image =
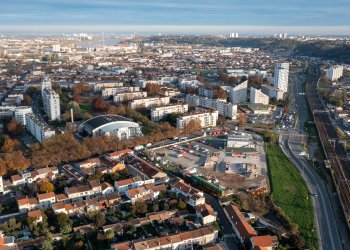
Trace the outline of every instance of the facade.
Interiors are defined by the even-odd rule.
[[[167,115],[172,113],[181,114],[188,112],[188,104],[177,104],[173,105],[169,105],[157,107],[152,108],[151,111],[151,120],[154,121],[159,121],[166,117]]]
[[[89,136],[97,136],[104,135],[109,136],[114,135],[121,139],[127,139],[140,136],[142,135],[141,129],[138,123],[136,123],[131,120],[121,116],[113,115],[103,115],[94,117],[82,123],[79,128],[80,132]]]
[[[146,98],[136,99],[129,103],[129,106],[134,109],[137,108],[146,108],[150,107],[161,106],[166,105],[170,103],[170,97],[166,96],[164,97],[150,97]]]
[[[61,113],[60,110],[60,100],[59,96],[54,90],[50,89],[44,89],[42,92],[42,96],[44,107],[45,113],[47,114],[50,121],[59,120],[60,120]]]
[[[227,147],[238,148],[252,148],[255,146],[253,138],[250,134],[242,133],[236,133],[235,135],[227,137]]]
[[[119,87],[123,86],[123,82],[98,82],[93,84],[94,92],[97,92],[102,90],[102,88],[112,88]]]
[[[253,104],[261,104],[268,105],[269,103],[269,96],[265,95],[267,94],[262,93],[262,91],[251,87],[250,92],[250,103]]]
[[[147,92],[143,91],[134,91],[136,92],[132,92],[118,93],[114,95],[113,100],[114,103],[120,103],[124,101],[130,101],[136,99],[147,97]]]
[[[195,120],[197,119],[199,120],[202,127],[202,128],[215,127],[216,127],[219,113],[216,109],[215,111],[198,112],[198,113],[189,114],[181,115],[183,116],[177,118],[177,128],[181,130],[183,130],[186,124],[190,122],[191,120]]]
[[[201,97],[202,96],[210,98],[213,98],[214,93],[213,89],[209,89],[204,87],[199,87],[198,89],[198,93]]]
[[[332,81],[337,81],[341,76],[342,78],[343,72],[343,67],[341,66],[334,66],[330,67],[330,68],[326,70],[326,75],[328,79]]]
[[[15,108],[14,113],[15,119],[19,122],[24,126],[26,125],[26,114],[28,114],[32,113],[32,108],[29,106],[20,106]]]
[[[178,178],[174,184],[172,186],[171,191],[175,193],[177,197],[184,197],[185,199],[184,201],[191,206],[194,207],[205,204],[205,198],[203,192],[193,187],[186,183],[182,180]]]
[[[269,96],[269,98],[276,98],[276,100],[279,100],[284,98],[284,92],[281,90],[280,90],[268,85],[262,85],[261,87],[261,91],[265,94]]]
[[[26,129],[40,142],[44,141],[44,140],[49,138],[54,135],[55,135],[55,131],[52,130],[34,114],[32,113],[28,113],[30,114],[26,114]]]
[[[101,94],[104,99],[107,99],[117,94],[117,93],[134,92],[139,92],[140,90],[140,88],[136,86],[123,86],[121,87],[106,87],[101,89]]]
[[[289,63],[277,63],[275,67],[274,82],[274,87],[283,91],[284,92],[288,92],[288,88],[289,70]]]
[[[234,104],[237,104],[246,102],[247,98],[247,92],[248,84],[248,80],[247,80],[243,82],[234,87],[232,87],[229,93],[230,102]]]
[[[200,106],[201,106],[218,110],[219,114],[229,118],[232,119],[236,119],[237,113],[237,105],[233,104],[230,102],[228,103],[224,100],[207,98],[196,95],[192,95],[188,94],[186,96],[186,101],[189,105]]]

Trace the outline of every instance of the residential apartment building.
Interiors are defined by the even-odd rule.
[[[202,96],[210,98],[213,98],[214,92],[214,90],[212,89],[207,88],[203,87],[199,87],[198,89],[198,93],[201,97]]]
[[[261,85],[261,91],[265,94],[269,96],[269,98],[276,98],[276,100],[279,100],[284,98],[284,92],[281,90],[277,89],[272,86],[268,85]]]
[[[289,72],[289,63],[277,63],[275,67],[274,82],[274,87],[283,91],[284,92],[288,92],[288,88]]]
[[[52,130],[34,114],[32,113],[28,113],[30,114],[26,114],[26,129],[40,142],[44,141],[46,139],[50,138],[51,136],[55,135],[55,131]]]
[[[341,66],[334,66],[330,67],[330,68],[326,70],[326,76],[329,80],[333,81],[337,81],[341,76],[342,78],[343,72],[343,67]]]
[[[269,103],[269,96],[265,95],[267,94],[262,93],[262,91],[251,87],[250,92],[250,103],[253,104],[261,104],[268,105]]]
[[[101,94],[104,99],[108,99],[108,98],[112,97],[118,93],[133,92],[139,92],[140,90],[140,88],[136,86],[124,86],[120,87],[106,87],[101,89]]]
[[[29,106],[19,106],[21,107],[16,107],[14,110],[14,115],[15,119],[19,122],[24,126],[26,125],[26,115],[32,113],[32,108]]]
[[[202,128],[215,127],[216,127],[219,113],[217,110],[213,111],[198,112],[195,113],[185,114],[177,118],[177,128],[181,130],[183,130],[186,125],[187,124],[192,120],[196,120],[200,121]]]
[[[218,110],[219,114],[225,117],[227,117],[231,119],[236,119],[237,113],[237,105],[230,102],[229,103],[224,100],[207,98],[196,95],[192,95],[188,94],[186,96],[186,102],[190,105],[197,106],[201,106]]]
[[[147,92],[143,91],[134,91],[136,92],[132,92],[118,93],[113,96],[113,102],[116,103],[120,103],[124,101],[130,101],[136,99],[143,98],[147,97]]]
[[[231,103],[236,104],[243,103],[247,101],[247,94],[248,84],[248,80],[247,80],[243,82],[234,87],[231,87],[229,94],[229,98]]]
[[[168,115],[172,113],[181,114],[188,112],[188,104],[177,104],[173,105],[169,105],[157,107],[152,108],[151,111],[151,120],[154,121],[159,121],[166,117]]]
[[[129,105],[132,108],[140,108],[144,107],[145,108],[158,106],[162,106],[170,103],[170,97],[166,96],[162,97],[150,97],[138,99],[136,99],[130,102]]]
[[[46,89],[42,91],[42,96],[44,108],[45,113],[47,114],[48,118],[50,121],[59,120],[61,119],[60,104],[60,100],[59,96],[54,90],[50,89]]]
[[[123,82],[95,82],[97,83],[93,83],[93,86],[94,92],[97,92],[102,90],[102,88],[114,88],[123,86]]]

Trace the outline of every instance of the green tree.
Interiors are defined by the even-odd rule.
[[[47,236],[45,240],[41,243],[40,249],[45,250],[53,250],[54,248],[53,244],[53,240],[52,240],[51,236]]]
[[[136,201],[133,207],[133,211],[137,214],[143,214],[147,213],[148,210],[147,205],[146,203],[140,201]]]
[[[186,203],[181,199],[180,200],[178,204],[177,207],[179,210],[185,210],[187,207]]]
[[[61,213],[57,216],[56,220],[62,234],[66,234],[71,232],[72,230],[72,225],[73,223],[66,214],[62,213]]]
[[[113,230],[108,230],[105,235],[106,239],[110,240],[115,237],[115,234]]]

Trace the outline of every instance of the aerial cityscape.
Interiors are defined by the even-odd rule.
[[[350,2],[339,0],[328,2],[321,0],[283,2],[274,0],[262,1],[197,0],[183,1],[137,0],[133,1],[111,0],[50,0],[3,0],[0,7],[0,249],[69,249],[87,250],[104,249],[127,250],[284,250],[291,249],[350,250]]]

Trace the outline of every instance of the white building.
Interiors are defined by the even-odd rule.
[[[136,92],[132,92],[118,93],[114,95],[113,100],[114,103],[119,103],[124,101],[128,101],[141,98],[147,97],[147,92],[143,91],[134,91]]]
[[[201,85],[202,85],[198,80],[197,81],[195,76],[191,76],[191,77],[185,79],[181,79],[179,83],[179,85],[180,89],[185,90],[190,87],[196,88]]]
[[[262,104],[266,105],[269,104],[269,96],[261,92],[261,90],[256,89],[252,87],[251,86],[250,93],[250,103],[253,104]]]
[[[204,87],[199,87],[198,89],[198,93],[201,97],[202,96],[210,98],[213,98],[214,93],[213,89],[209,89]]]
[[[26,114],[28,114],[32,113],[32,108],[29,106],[20,106],[15,108],[14,113],[15,119],[19,122],[24,126],[26,125]]]
[[[26,129],[40,142],[45,141],[43,140],[47,139],[52,136],[55,135],[55,131],[52,130],[34,114],[32,113],[28,113],[30,114],[26,114]]]
[[[94,92],[102,91],[100,90],[103,88],[110,88],[119,87],[123,86],[123,82],[95,82],[97,83],[93,83]]]
[[[343,72],[343,67],[341,66],[332,66],[332,67],[326,70],[326,75],[328,79],[332,81],[337,81],[341,76],[342,78]]]
[[[53,44],[52,47],[52,51],[55,52],[60,52],[61,51],[61,47],[60,44]]]
[[[231,103],[227,103],[226,100],[216,99],[212,99],[195,95],[186,94],[186,103],[187,103],[194,106],[201,106],[218,110],[219,114],[225,117],[227,117],[231,119],[236,119],[237,111],[237,105]]]
[[[289,70],[289,63],[277,63],[275,67],[274,82],[274,87],[283,91],[284,92],[288,92],[288,88]]]
[[[145,108],[157,106],[162,106],[170,103],[170,97],[166,96],[164,97],[149,97],[145,98],[137,99],[134,100],[129,103],[129,106],[134,109],[135,108],[140,108],[144,107]]]
[[[247,80],[243,82],[234,87],[231,88],[229,94],[230,102],[234,104],[237,104],[246,102],[247,98],[247,92],[248,84],[248,80]]]
[[[121,87],[110,87],[102,88],[101,94],[104,99],[107,99],[113,96],[118,93],[133,92],[141,91],[140,90],[140,88],[136,86],[123,86]]]
[[[60,98],[59,96],[54,90],[50,89],[44,89],[42,92],[42,96],[44,107],[45,113],[47,114],[50,121],[56,120],[60,120],[61,113],[60,110]]]
[[[188,112],[188,104],[177,104],[173,105],[169,105],[157,107],[152,108],[151,111],[151,120],[154,121],[159,121],[164,118],[169,114],[173,113],[182,114]]]
[[[227,137],[227,147],[238,148],[252,148],[255,146],[254,141],[252,135],[244,133],[237,133],[235,134]]]
[[[0,194],[3,194],[4,192],[3,178],[0,174]]]
[[[120,139],[127,139],[140,136],[142,135],[141,129],[138,123],[132,122],[131,120],[121,116],[115,115],[103,115],[94,117],[82,123],[79,127],[80,132],[89,136],[100,136],[104,135],[108,136],[115,135]]]
[[[219,113],[217,110],[213,111],[199,112],[189,114],[181,115],[183,116],[177,118],[177,128],[181,130],[184,129],[185,125],[187,124],[192,120],[199,120],[202,128],[212,127],[216,127]]]
[[[265,94],[269,96],[269,98],[276,98],[276,100],[279,100],[284,98],[284,92],[281,90],[280,90],[268,85],[261,85],[261,91]]]

